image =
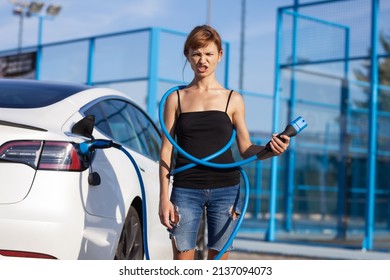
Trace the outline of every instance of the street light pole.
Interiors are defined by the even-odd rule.
[[[40,79],[41,69],[42,45],[43,24],[43,20],[53,18],[60,12],[62,6],[54,5],[49,5],[46,10],[46,14],[42,14],[41,11],[45,4],[42,2],[33,1],[31,2],[15,0],[10,0],[14,6],[13,13],[19,16],[20,19],[19,22],[18,49],[17,54],[20,55],[22,51],[23,28],[24,18],[32,16],[38,16],[38,38],[36,55],[35,64],[35,79],[38,80]]]
[[[207,14],[206,23],[207,25],[211,25],[211,0],[207,0]]]
[[[43,26],[43,22],[44,16],[40,15],[38,18],[39,23],[38,26],[38,47],[41,47],[42,43]]]
[[[36,65],[35,78],[36,80],[40,80],[41,68],[42,47],[42,40],[43,22],[43,16],[39,16],[38,21],[39,19],[38,32],[38,44],[37,48]]]
[[[18,54],[20,54],[21,53],[23,36],[23,29],[24,17],[27,15],[28,7],[29,6],[27,2],[20,2],[16,0],[12,0],[12,2],[14,5],[13,14],[19,16],[19,23],[18,42],[17,48],[18,50]]]
[[[61,9],[61,6],[53,5],[49,5],[46,11],[46,15],[39,15],[38,20],[39,20],[38,31],[38,38],[37,51],[36,66],[35,79],[38,80],[40,79],[41,71],[41,67],[42,47],[43,25],[43,20],[45,19],[49,19],[53,18],[58,15]]]
[[[47,7],[46,12],[44,15],[38,15],[39,17],[38,36],[38,46],[41,46],[42,44],[43,25],[43,20],[46,19],[52,19],[56,16],[58,15],[61,10],[62,7],[58,5],[52,5],[52,4]]]
[[[42,2],[33,1],[31,2],[15,0],[11,0],[11,3],[14,5],[13,14],[19,16],[19,23],[18,46],[18,54],[21,54],[23,35],[23,31],[24,17],[37,16],[39,17],[38,46],[42,45],[42,20],[45,18],[51,18],[57,15],[61,11],[61,6],[53,5],[49,5],[46,11],[46,15],[40,15],[41,11],[45,4]]]
[[[22,13],[20,14],[19,15],[19,25],[18,46],[18,54],[22,53],[21,52],[22,45],[23,33],[23,26],[24,14]]]
[[[239,74],[239,89],[243,91],[244,85],[244,73],[245,45],[245,32],[246,26],[245,28],[246,14],[246,0],[241,0],[241,25],[240,44],[240,55]]]

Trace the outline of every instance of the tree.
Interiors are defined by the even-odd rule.
[[[390,88],[390,57],[386,57],[379,60],[379,74],[378,81],[380,85],[389,86]],[[378,110],[383,111],[390,112],[390,90],[381,90],[378,99]],[[370,63],[368,62],[363,64],[362,68],[359,68],[354,71],[355,76],[358,80],[366,82],[370,82]],[[383,31],[380,36],[380,43],[386,54],[390,54],[390,34],[386,35]],[[356,102],[356,106],[367,108],[368,106],[368,100],[363,102]],[[370,94],[369,88],[364,91],[368,94]]]

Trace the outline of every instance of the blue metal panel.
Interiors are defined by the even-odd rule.
[[[291,63],[282,66],[292,67],[291,79],[290,84],[291,91],[288,109],[290,119],[294,118],[296,103],[297,103],[296,96],[295,66],[301,64],[296,60],[297,44],[297,20],[298,18],[341,29],[345,31],[345,49],[344,53],[345,57],[336,60],[344,63],[344,77],[340,78],[336,76],[329,76],[334,79],[340,79],[342,83],[342,113],[342,117],[344,126],[340,130],[342,134],[340,138],[340,165],[339,180],[338,203],[338,236],[344,236],[345,224],[345,207],[346,199],[345,195],[346,189],[347,168],[346,166],[347,158],[348,142],[346,142],[347,137],[345,137],[347,130],[349,90],[348,84],[349,58],[349,27],[336,23],[304,15],[297,12],[297,8],[302,6],[296,0],[294,6],[288,7],[295,11],[289,11],[282,8],[284,14],[292,15],[293,19],[293,26]],[[295,163],[295,143],[292,139],[287,156],[287,161],[286,165],[287,171],[287,175],[285,199],[285,230],[290,231],[292,227],[293,201],[295,175],[294,177]],[[317,63],[328,63],[333,62],[330,60],[323,60],[319,61],[311,61],[307,63],[311,65]],[[320,107],[328,106],[321,103]],[[306,100],[301,102],[306,103]],[[327,76],[323,74],[320,76]]]
[[[347,212],[346,210],[348,201],[347,196],[347,191],[349,184],[348,167],[348,150],[349,146],[348,123],[348,101],[349,97],[348,95],[347,80],[343,79],[341,84],[340,105],[340,128],[339,147],[339,151],[338,155],[339,159],[338,174],[338,185],[337,208],[337,239],[345,239],[347,226],[346,222],[347,220],[346,216]]]
[[[297,13],[298,12],[287,11],[289,10],[284,10],[285,15],[286,14],[289,14],[295,17],[297,17],[311,21],[316,22],[320,24],[323,24],[335,27],[344,29],[348,28],[347,26],[333,22],[320,19]]]
[[[365,234],[362,246],[363,249],[370,250],[373,248],[373,235],[375,224],[374,216],[375,212],[375,186],[376,172],[377,134],[378,88],[378,54],[377,56],[379,37],[378,27],[379,15],[379,0],[372,0],[371,15],[371,26],[370,71],[371,86],[370,91],[370,103],[369,126],[369,142],[368,165],[368,174],[367,191],[366,204],[365,227]]]
[[[93,73],[94,61],[95,43],[95,38],[91,38],[89,41],[88,60],[87,77],[87,81],[85,82],[89,85],[92,85],[93,83]]]
[[[42,41],[43,23],[43,16],[39,16],[38,21],[39,19],[38,32],[38,44],[37,49],[36,66],[35,79],[38,80],[40,80],[41,69],[42,51]]]
[[[347,190],[350,186],[349,175],[351,166],[348,157],[349,157],[348,153],[350,145],[350,138],[348,126],[350,118],[350,98],[348,74],[349,74],[349,48],[350,44],[349,40],[350,32],[349,28],[345,28],[344,65],[344,76],[342,81],[340,105],[341,109],[340,116],[341,114],[340,129],[340,150],[339,154],[340,156],[339,179],[339,187],[337,205],[337,233],[336,237],[340,239],[345,239],[347,226],[346,221],[346,212],[348,200],[347,195]]]
[[[254,215],[255,217],[259,217],[261,213],[261,205],[262,185],[262,174],[263,176],[262,167],[262,161],[259,160],[255,162],[255,184],[254,189],[255,197],[254,204],[255,202],[254,209]],[[258,142],[255,144],[261,145],[260,141],[256,141]]]
[[[278,130],[280,108],[280,56],[282,41],[282,20],[283,14],[281,9],[277,9],[276,39],[275,62],[274,94],[273,115],[273,132],[277,132]],[[278,178],[277,179],[278,165],[278,158],[274,156],[271,160],[271,180],[269,204],[269,220],[267,232],[265,238],[268,241],[274,241],[275,237],[276,219],[277,190]]]
[[[387,183],[388,187],[388,191],[387,193],[388,197],[387,208],[387,228],[390,229],[390,179]]]
[[[159,54],[160,36],[160,28],[151,28],[150,32],[149,55],[149,68],[148,73],[149,71],[148,79],[147,112],[153,120],[157,121],[157,111],[158,105],[157,101],[158,81]]]
[[[286,167],[286,177],[287,177],[285,189],[285,231],[291,231],[292,227],[293,204],[294,194],[294,190],[295,178],[294,174],[295,166],[295,142],[292,138],[289,149],[287,152]],[[289,119],[288,122],[295,117],[296,97],[296,93],[295,68],[293,68],[291,73],[290,90],[290,96],[289,111],[288,115]],[[294,5],[293,26],[292,57],[292,62],[294,65],[297,61],[297,38],[298,34],[297,23],[297,14],[298,8],[297,8],[299,0],[295,0]]]
[[[326,4],[334,2],[351,1],[353,0],[325,0],[323,1],[316,1],[307,3],[299,4],[299,7],[303,7],[314,6],[319,5]],[[282,7],[288,9],[286,8],[292,9],[296,7],[295,4],[294,6],[290,6]]]

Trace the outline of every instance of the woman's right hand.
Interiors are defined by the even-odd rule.
[[[178,222],[178,221],[175,220],[175,211],[174,206],[171,202],[170,200],[166,199],[162,200],[160,200],[159,207],[159,216],[161,224],[168,228],[168,229],[172,229],[173,228],[172,224],[174,224]]]

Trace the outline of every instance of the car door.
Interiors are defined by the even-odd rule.
[[[118,225],[125,219],[129,205],[136,196],[140,196],[139,183],[137,179],[137,175],[132,164],[124,153],[116,149],[112,148],[104,150],[95,150],[94,157],[90,169],[90,173],[97,174],[100,179],[100,183],[95,185],[92,183],[83,195],[85,203],[85,209],[91,215],[114,219],[118,220]],[[124,137],[129,134],[130,128],[123,116],[123,110],[118,110],[118,106],[113,106],[111,100],[103,100],[85,110],[84,115],[95,115],[95,124],[94,137],[97,138],[111,139],[120,144],[123,144],[118,141],[123,141]]]
[[[171,244],[165,227],[161,225],[158,215],[159,197],[159,182],[158,171],[159,153],[161,145],[161,138],[157,129],[149,117],[146,116],[144,112],[136,108],[133,108],[130,113],[131,118],[138,137],[140,140],[143,154],[149,159],[142,162],[145,174],[144,178],[146,197],[146,201],[148,216],[148,238],[149,248],[151,248],[150,253],[152,259],[164,259],[171,258]]]

